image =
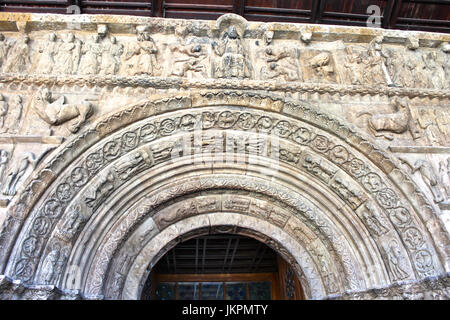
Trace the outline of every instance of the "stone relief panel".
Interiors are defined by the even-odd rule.
[[[249,53],[247,44],[243,37],[246,29],[241,20],[237,23],[233,23],[235,18],[232,16],[222,16],[223,19],[218,23],[219,31],[220,31],[219,38],[211,43],[212,48],[215,55],[213,60],[212,71],[212,76],[215,78],[234,78],[238,79],[253,78],[253,68],[249,59]]]
[[[326,51],[320,50],[311,49],[307,50],[301,50],[303,72],[305,81],[313,82],[338,83],[338,76],[336,70],[333,54],[331,51]]]
[[[446,146],[450,145],[450,112],[448,106],[437,106],[432,108],[424,106],[416,106],[415,111],[417,127],[421,133],[421,141],[423,145],[434,146]]]
[[[449,52],[436,45],[429,46],[426,41],[395,39],[391,37],[371,37],[335,41],[317,33],[299,35],[298,31],[278,29],[273,25],[253,26],[242,20],[227,17],[217,22],[216,27],[174,22],[167,26],[139,24],[120,33],[115,25],[96,25],[87,31],[71,30],[31,30],[26,34],[7,31],[0,35],[0,176],[0,207],[6,207],[33,171],[53,148],[75,133],[82,132],[103,115],[150,96],[170,98],[176,90],[183,93],[203,89],[242,88],[249,91],[248,96],[228,101],[250,101],[257,90],[276,91],[278,95],[301,100],[316,99],[319,110],[328,111],[328,106],[336,106],[336,114],[365,132],[387,151],[404,148],[421,152],[396,152],[401,167],[419,188],[411,192],[427,197],[450,231],[449,151],[450,130],[448,98],[445,90],[449,88]],[[48,233],[57,217],[64,214],[64,221],[56,225],[55,235],[60,242],[54,243],[43,252],[42,280],[46,283],[54,283],[67,258],[67,247],[89,221],[90,215],[129,179],[153,166],[167,162],[173,154],[185,155],[177,141],[141,147],[154,139],[192,131],[197,125],[205,129],[267,132],[290,142],[272,151],[270,142],[231,134],[219,138],[230,137],[215,152],[229,148],[243,151],[247,159],[268,150],[267,156],[278,155],[280,163],[298,168],[328,188],[357,215],[378,247],[392,281],[404,281],[415,276],[435,276],[435,253],[427,247],[426,234],[412,217],[411,209],[402,202],[403,198],[381,180],[378,170],[371,169],[355,154],[340,142],[307,126],[256,112],[217,109],[199,113],[191,112],[145,124],[108,141],[70,171],[67,181],[59,182],[32,228],[31,236],[24,240],[21,259],[15,266],[16,275],[24,280],[34,272],[29,262],[39,254],[42,243],[39,237]],[[198,214],[220,209],[245,210],[283,228],[291,228],[292,213],[260,202],[231,195],[226,202],[212,199],[201,199],[155,220],[161,228],[188,214]],[[206,155],[216,147],[214,134],[198,148]],[[151,104],[144,105],[158,113],[178,108],[183,103],[173,102],[167,109]],[[325,258],[314,261],[327,273],[333,274]],[[351,86],[364,87],[354,95],[339,91]],[[80,189],[88,185],[83,197],[69,204]],[[296,106],[295,116],[303,117],[302,110]],[[102,169],[117,159],[104,173]],[[401,237],[393,237],[392,227]],[[327,120],[318,117],[310,122]],[[408,265],[408,255],[414,265]],[[262,102],[260,108],[269,108]],[[61,138],[59,142],[48,137]]]
[[[1,153],[0,173],[2,198],[9,198],[15,195],[25,180],[42,160],[55,146],[32,144],[22,144],[18,145],[2,145]]]
[[[165,67],[168,76],[192,78],[208,78],[209,74],[209,70],[211,51],[209,43],[210,39],[192,36],[192,30],[185,26],[180,26],[175,28],[175,40],[172,42],[168,42],[166,53],[171,58],[167,60]]]
[[[22,96],[19,94],[15,94],[6,96],[0,93],[0,134],[15,134],[19,133],[23,120],[24,112],[24,102]]]
[[[341,66],[341,72],[345,83],[355,85],[382,86],[386,86],[387,84],[386,78],[383,69],[383,59],[372,45],[378,42],[372,42],[367,47],[358,45],[347,45],[345,48],[345,54],[341,55],[343,59]]]
[[[440,104],[433,106],[426,106],[419,102],[407,99],[395,97],[391,99],[386,103],[362,103],[359,105],[354,104],[345,106],[345,111],[347,120],[364,130],[379,141],[383,145],[387,147],[396,146],[408,146],[447,147],[449,144],[449,138],[450,128],[448,112],[448,106]]]
[[[186,78],[253,79],[269,81],[279,79],[288,82],[328,83],[363,86],[372,88],[381,87],[444,89],[449,87],[448,67],[449,53],[444,46],[430,47],[406,37],[396,41],[384,36],[374,36],[365,42],[352,39],[336,40],[332,37],[327,41],[314,39],[313,33],[301,31],[280,31],[263,24],[255,29],[249,29],[249,23],[240,17],[232,14],[223,16],[214,27],[180,23],[161,28],[153,24],[137,25],[125,33],[116,33],[106,24],[96,24],[97,33],[86,34],[77,31],[51,32],[34,31],[24,35],[8,32],[0,36],[1,52],[3,51],[2,72],[8,74],[26,74],[49,75],[53,74],[87,76],[169,76]]]
[[[286,81],[300,81],[303,79],[300,67],[300,51],[297,43],[293,41],[289,43],[280,44],[278,39],[277,44],[274,40],[274,31],[265,31],[263,35],[263,39],[260,43],[259,39],[255,44],[258,48],[256,54],[259,60],[260,69],[259,70],[259,78],[263,80],[274,80],[278,79]]]
[[[366,115],[370,117],[367,120],[367,127],[374,137],[382,137],[389,140],[393,140],[394,138],[393,134],[401,134],[407,132],[409,132],[414,140],[419,138],[418,130],[412,116],[410,107],[406,100],[392,99],[391,105],[394,110],[394,113],[380,114],[373,114],[369,112],[361,112],[357,114],[357,118]]]
[[[76,133],[84,123],[93,113],[93,106],[90,102],[84,101],[82,103],[74,104],[70,104],[66,102],[66,96],[61,96],[57,99],[53,98],[51,93],[48,89],[44,88],[35,95],[31,104],[32,110],[37,113],[39,117],[51,126],[57,126],[73,119],[77,120],[68,126],[68,130],[73,133]]]
[[[44,137],[52,136],[59,137],[65,137],[78,131],[85,126],[86,122],[94,113],[98,100],[98,95],[83,94],[81,100],[79,95],[67,94],[52,91],[46,87],[41,87],[31,92],[24,92],[21,90],[16,94],[12,89],[0,95],[0,133],[4,138],[13,139],[18,136],[21,141],[33,141],[43,143],[49,143]]]
[[[450,159],[448,155],[436,154],[428,154],[424,155],[416,154],[398,154],[398,157],[404,168],[410,172],[413,178],[427,196],[435,203],[442,206],[445,206],[450,203],[450,195],[449,190],[450,182]]]
[[[124,74],[133,75],[143,75],[154,76],[161,70],[157,60],[158,48],[147,27],[143,26],[138,26],[136,29],[136,40],[138,41],[128,43],[125,48],[124,53],[124,62],[123,66],[124,70]]]
[[[388,71],[394,85],[400,87],[414,87],[438,89],[448,88],[448,83],[446,69],[448,54],[440,50],[434,50],[423,48],[409,49],[406,47],[401,47],[390,45],[384,45],[382,51],[382,55],[386,62]]]

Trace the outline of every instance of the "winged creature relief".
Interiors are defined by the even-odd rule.
[[[57,126],[75,118],[78,120],[69,126],[68,130],[73,133],[76,133],[87,119],[93,114],[93,106],[90,102],[84,101],[77,104],[68,104],[64,95],[55,100],[52,98],[52,94],[48,89],[44,88],[43,90],[39,91],[33,100],[31,105],[33,110],[39,115],[39,117],[49,124]]]

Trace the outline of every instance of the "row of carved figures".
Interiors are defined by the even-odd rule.
[[[222,31],[220,37],[214,40],[191,36],[185,27],[176,27],[174,41],[165,43],[156,43],[145,26],[137,26],[136,40],[120,44],[115,37],[109,34],[106,26],[99,26],[98,32],[85,41],[81,41],[72,32],[62,36],[51,32],[45,40],[36,40],[37,54],[32,56],[31,41],[28,35],[10,41],[0,34],[0,64],[4,73],[67,74],[90,75],[134,75],[192,77],[202,77],[250,79],[297,81],[336,82],[358,85],[381,85],[443,89],[449,86],[450,67],[447,49],[417,50],[419,46],[382,48],[383,38],[378,36],[365,47],[360,46],[346,45],[343,60],[331,51],[308,49],[309,40],[291,40],[289,44],[275,42],[273,30],[264,32],[262,41],[255,40],[253,63],[248,42],[234,25]]]

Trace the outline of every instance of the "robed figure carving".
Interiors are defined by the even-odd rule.
[[[251,69],[247,53],[242,43],[242,39],[235,26],[231,26],[225,31],[224,31],[219,42],[213,42],[212,45],[214,51],[217,56],[215,68],[213,69],[215,78],[237,78],[242,79],[251,77]]]
[[[125,51],[125,73],[128,75],[142,75],[155,76],[155,70],[160,70],[160,68],[157,64],[157,60],[156,55],[158,53],[158,49],[153,39],[148,32],[145,27],[139,26],[137,28],[137,42],[130,43]]]

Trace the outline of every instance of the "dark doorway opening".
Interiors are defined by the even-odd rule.
[[[229,234],[215,234],[197,237],[180,243],[165,254],[154,267],[147,281],[141,299],[172,300],[255,300],[300,299],[304,298],[300,283],[288,263],[269,247],[260,241],[244,236]]]

